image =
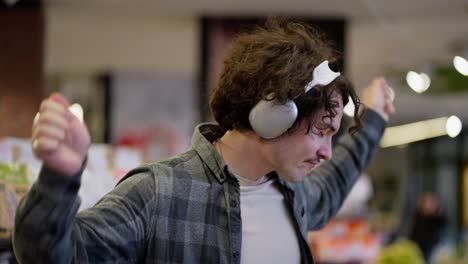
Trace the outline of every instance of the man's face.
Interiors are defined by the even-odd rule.
[[[327,115],[324,109],[321,111],[316,122],[307,134],[308,122],[304,122],[292,133],[273,140],[266,141],[263,149],[264,155],[270,164],[279,175],[289,182],[295,182],[302,181],[311,170],[318,165],[321,160],[329,160],[332,155],[332,136],[339,130],[340,124],[343,114],[343,104],[340,94],[331,99],[336,100],[338,105],[336,109],[336,116],[331,120]]]

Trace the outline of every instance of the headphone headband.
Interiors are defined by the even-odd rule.
[[[333,81],[339,76],[340,76],[340,72],[334,72],[334,71],[330,69],[328,60],[324,61],[314,68],[312,81],[309,82],[305,87],[305,93],[306,93],[316,85],[320,85],[324,86],[328,85]]]

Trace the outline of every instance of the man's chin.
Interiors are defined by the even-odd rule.
[[[304,180],[308,173],[308,171],[306,172],[303,171],[305,170],[299,170],[300,169],[291,172],[287,172],[283,174],[278,174],[285,180],[291,183],[295,183],[300,182]]]

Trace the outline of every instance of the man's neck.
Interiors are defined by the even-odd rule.
[[[260,150],[260,142],[258,137],[252,132],[248,132],[244,133],[235,130],[226,132],[214,145],[227,164],[232,172],[239,176],[249,180],[256,181],[263,176],[272,171],[272,170],[265,159]]]

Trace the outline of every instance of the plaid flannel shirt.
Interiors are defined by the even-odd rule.
[[[217,127],[209,124],[201,124],[195,130],[191,149],[169,160],[135,169],[128,174],[111,192],[106,195],[93,207],[77,214],[80,201],[78,194],[81,172],[71,178],[43,168],[37,181],[23,199],[17,210],[14,237],[14,248],[19,261],[25,263],[240,263],[242,234],[239,189],[238,181],[230,172],[225,162],[212,145],[213,140],[221,136]],[[326,224],[328,220],[336,214],[355,181],[369,162],[374,153],[385,126],[383,119],[371,110],[365,110],[363,117],[363,128],[353,135],[345,135],[334,149],[333,159],[322,163],[302,182],[293,184],[277,178],[292,216],[300,246],[303,263],[314,263],[306,238],[307,231],[318,229]]]

